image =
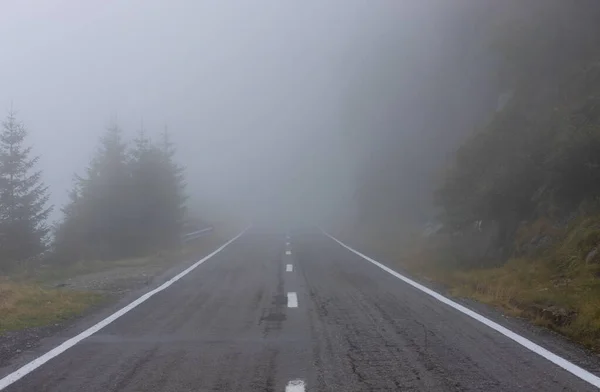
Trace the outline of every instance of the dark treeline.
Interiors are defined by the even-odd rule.
[[[357,162],[355,198],[358,212],[357,221],[359,225],[379,230],[402,230],[401,225],[414,226],[434,217],[433,194],[441,174],[441,168],[448,163],[451,155],[477,124],[485,123],[496,108],[498,95],[503,91],[495,75],[498,64],[497,56],[490,52],[487,33],[499,4],[491,0],[483,1],[459,0],[422,2],[422,12],[416,15],[420,34],[412,34],[415,28],[397,23],[397,16],[391,15],[391,26],[358,48],[361,53],[360,60],[346,66],[351,70],[345,93],[347,142]]]
[[[377,232],[403,229],[403,225],[416,226],[431,220],[443,226],[446,233],[461,235],[473,229],[490,228],[489,252],[476,253],[472,259],[461,253],[455,257],[465,263],[483,261],[489,253],[492,264],[504,259],[515,251],[515,241],[524,226],[542,219],[559,228],[576,216],[597,211],[600,192],[600,66],[600,3],[592,0],[564,1],[515,0],[498,2],[491,1],[439,3],[440,12],[432,38],[420,37],[421,43],[411,54],[401,50],[402,31],[394,27],[383,44],[370,46],[369,63],[357,67],[361,82],[349,91],[351,143],[362,155],[357,180],[358,224]],[[466,241],[462,248],[472,248],[474,244]],[[423,45],[437,49],[430,51],[422,50]],[[406,99],[406,91],[411,91],[410,99]]]
[[[443,212],[441,218],[452,230],[461,230],[477,221],[495,222],[499,229],[497,244],[510,252],[514,251],[512,243],[518,230],[524,223],[544,218],[556,223],[567,222],[579,213],[591,213],[580,208],[596,204],[600,195],[600,79],[600,3],[589,0],[570,1],[541,1],[506,2],[487,38],[491,49],[499,58],[498,78],[504,91],[509,92],[504,106],[487,124],[472,135],[460,148],[437,193],[436,199]]]
[[[54,263],[66,263],[89,260],[107,260],[141,255],[176,244],[180,239],[185,210],[185,185],[183,171],[174,161],[175,149],[166,129],[157,140],[151,140],[142,128],[131,145],[125,141],[121,129],[116,125],[110,126],[100,140],[98,149],[83,174],[75,176],[73,188],[69,194],[69,202],[63,207],[64,219],[55,225],[52,237],[47,221],[52,207],[48,206],[48,190],[42,182],[42,173],[36,169],[38,158],[31,156],[31,147],[24,146],[27,132],[23,124],[17,120],[15,113],[11,111],[2,125],[0,140],[0,269],[5,272],[24,267],[43,260]]]

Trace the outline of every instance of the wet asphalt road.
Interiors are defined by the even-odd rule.
[[[67,392],[72,391],[285,391],[290,380],[303,380],[308,391],[595,391],[590,385],[480,323],[425,295],[355,255],[317,231],[296,232],[291,235],[290,255],[286,255],[286,235],[253,229],[164,291],[159,293],[95,334],[8,387],[5,391]],[[297,293],[298,308],[288,308],[288,295]]]

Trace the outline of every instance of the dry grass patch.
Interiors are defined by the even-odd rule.
[[[593,250],[600,248],[600,216],[589,216],[575,221],[559,236],[555,230],[552,234],[556,241],[552,247],[534,256],[512,258],[499,267],[479,268],[450,268],[439,260],[418,258],[419,262],[406,263],[406,267],[416,274],[422,276],[428,276],[445,285],[453,295],[472,299],[498,307],[510,315],[526,317],[536,324],[550,328],[596,351],[600,351],[600,257],[589,256]],[[533,230],[537,234],[541,229],[534,225]]]
[[[49,325],[66,320],[80,313],[102,300],[101,296],[97,294],[56,289],[46,289],[37,284],[27,283],[17,283],[2,279],[0,283],[0,333],[31,327],[35,327]]]
[[[552,245],[534,254],[511,258],[502,265],[476,268],[466,266],[452,251],[452,238],[435,237],[429,238],[414,236],[408,245],[383,235],[363,234],[351,237],[360,248],[384,260],[395,260],[398,265],[425,280],[440,283],[454,296],[474,299],[499,308],[507,314],[526,318],[535,324],[552,329],[600,353],[600,215],[591,215],[574,220],[568,227],[561,230],[554,228],[548,220],[541,219],[521,228],[516,239],[516,249],[525,248],[533,238],[544,236],[550,237]]]
[[[134,270],[148,268],[153,273],[157,273],[183,261],[194,261],[221,245],[224,241],[221,233],[215,233],[209,236],[177,248],[154,253],[149,256],[108,261],[84,261],[64,265],[58,264],[42,266],[15,272],[9,277],[0,277],[0,333],[34,327],[50,325],[66,320],[81,313],[93,305],[102,301],[105,296],[93,291],[79,291],[53,287],[68,279],[101,271],[130,269]]]

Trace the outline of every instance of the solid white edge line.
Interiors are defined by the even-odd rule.
[[[533,352],[541,356],[574,375],[600,389],[600,378],[588,371],[555,354],[524,337],[477,313],[422,285],[410,279],[388,267],[357,251],[340,241],[323,230],[324,234],[345,248],[408,284],[447,305],[491,328]]]
[[[245,233],[250,228],[246,228],[236,236],[205,257],[195,263],[160,286],[150,291],[106,318],[72,338],[69,339],[58,346],[6,376],[0,380],[0,391],[17,381],[55,357],[61,354],[81,341],[92,335],[144,302],[156,294],[164,290],[206,261],[214,256]]]
[[[293,265],[291,264],[287,264],[286,267],[286,272],[293,272]]]
[[[303,380],[293,380],[289,382],[288,383],[285,388],[285,392],[304,392],[305,390],[305,384]]]
[[[294,292],[288,292],[287,295],[287,302],[288,308],[297,308],[298,306],[298,301],[297,294]]]

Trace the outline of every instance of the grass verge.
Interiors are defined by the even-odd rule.
[[[209,250],[215,249],[227,240],[229,232],[216,231],[210,235],[180,246],[151,253],[145,256],[111,260],[88,260],[62,265],[49,264],[15,274],[12,280],[35,282],[45,285],[52,284],[71,278],[94,273],[119,269],[150,268],[154,271],[160,271],[184,261],[198,258]]]
[[[5,281],[0,282],[0,334],[29,327],[36,327],[50,325],[67,320],[77,315],[101,301],[103,297],[99,294],[56,289],[46,289],[37,284]]]
[[[401,252],[398,246],[383,235],[362,244],[367,249],[383,256],[388,260],[394,260],[403,268],[424,280],[440,283],[454,296],[473,299],[496,307],[510,315],[528,319],[535,324],[550,328],[595,351],[600,353],[600,215],[581,218],[559,232],[553,229],[553,245],[532,255],[511,258],[500,266],[483,268],[461,267],[459,261],[446,252],[444,246],[415,240],[411,252]],[[529,229],[538,236],[540,222],[534,222]],[[523,230],[518,240],[520,246],[526,241],[523,237],[528,230]]]
[[[536,324],[550,328],[596,351],[600,351],[600,280],[596,277],[599,272],[598,266],[581,266],[568,275],[560,273],[543,260],[521,259],[510,259],[503,267],[485,269],[459,270],[435,277],[449,288],[451,293],[456,296],[469,298],[498,307],[510,315],[528,318]]]
[[[70,319],[106,299],[106,296],[96,291],[74,290],[54,287],[70,278],[106,271],[138,270],[158,274],[183,261],[195,260],[205,254],[221,245],[231,236],[229,231],[220,230],[208,236],[179,247],[154,253],[147,256],[109,261],[89,261],[73,263],[68,265],[49,265],[18,271],[8,277],[0,277],[0,335],[8,331],[14,331],[27,328],[51,325]]]

